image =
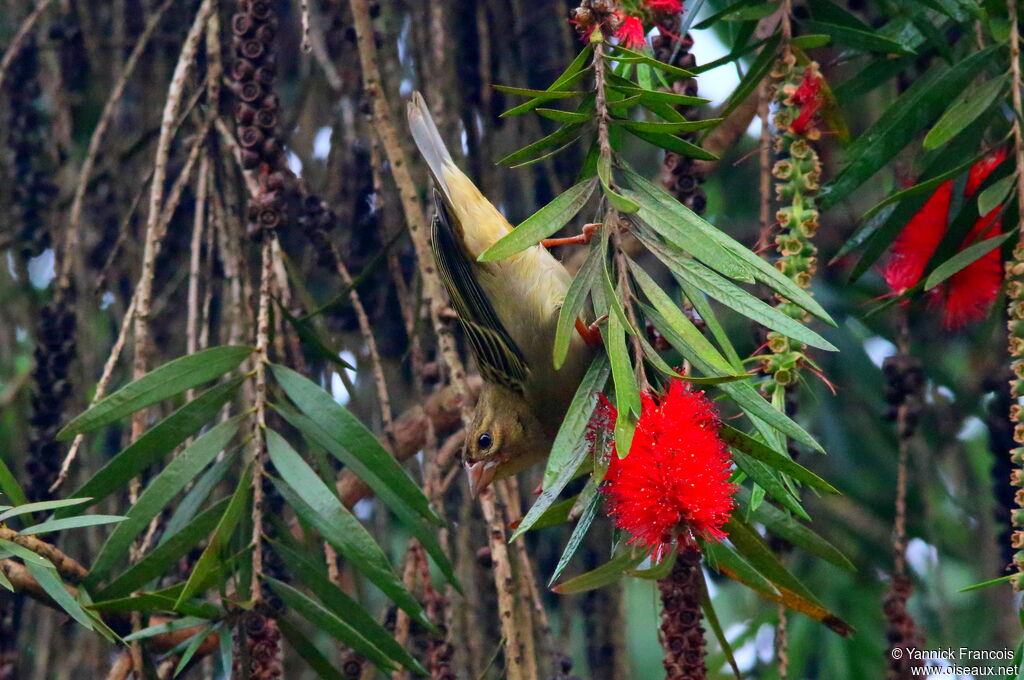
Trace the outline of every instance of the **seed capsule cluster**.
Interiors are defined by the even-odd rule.
[[[919,660],[912,659],[909,654],[893,655],[893,650],[924,649],[925,641],[907,607],[907,603],[912,592],[911,580],[904,574],[894,574],[883,602],[883,612],[888,621],[886,632],[890,652],[886,654],[889,664],[887,676],[890,680],[901,680],[923,674],[924,664]]]
[[[49,498],[49,489],[56,479],[61,463],[60,447],[55,437],[60,428],[67,400],[70,394],[69,367],[75,353],[75,337],[76,321],[73,313],[64,302],[58,301],[40,309],[41,320],[38,331],[38,342],[34,354],[35,364],[32,374],[34,385],[30,423],[32,427],[26,471],[29,478],[26,493],[32,502]]]
[[[703,174],[696,167],[692,158],[665,151],[660,177],[663,186],[681,202],[696,213],[703,213],[706,207],[706,196],[701,186],[705,179]],[[678,28],[678,16],[672,15],[659,18],[657,23],[660,33],[652,38],[654,57],[658,60],[686,70],[691,70],[697,65],[694,55],[690,52],[694,42],[689,32],[681,39],[675,38],[675,32]],[[669,90],[677,95],[698,96],[698,87],[695,77],[673,81]],[[688,120],[697,120],[697,109],[691,106],[681,106],[676,109]],[[690,142],[696,142],[696,132],[679,135]]]
[[[661,612],[664,656],[663,664],[666,671],[666,680],[703,680],[706,676],[705,656],[706,652],[705,632],[702,626],[700,604],[702,591],[701,554],[695,547],[681,547],[670,574],[658,583],[663,608]]]
[[[38,51],[34,39],[29,38],[9,67],[8,75],[3,84],[4,95],[8,101],[7,139],[11,155],[10,159],[13,207],[12,219],[15,241],[25,259],[37,256],[50,246],[50,235],[46,225],[47,208],[57,192],[57,188],[50,179],[46,166],[45,142],[47,134],[47,122],[39,107],[40,91],[38,76]]]
[[[817,249],[812,240],[819,226],[819,214],[815,204],[815,196],[820,187],[821,167],[818,156],[811,143],[820,137],[815,117],[821,105],[822,78],[816,61],[802,67],[791,52],[778,61],[771,74],[777,81],[774,92],[775,151],[778,159],[772,169],[779,206],[776,216],[779,228],[774,241],[779,258],[774,262],[778,269],[801,288],[808,288],[817,267]],[[762,370],[769,376],[762,389],[769,395],[796,382],[801,365],[806,362],[804,345],[772,330],[766,337],[770,353],[762,358]],[[778,296],[778,309],[792,318],[801,321],[808,321],[809,313],[790,301]]]
[[[1024,395],[1024,242],[1017,245],[1010,260],[1006,263],[1006,271],[1008,307],[1008,337],[1011,366],[1014,376],[1010,383],[1010,392],[1013,403],[1010,409],[1010,420],[1014,425],[1013,438],[1017,446],[1010,451],[1013,468],[1009,482],[1016,488],[1015,502],[1018,507],[1011,511],[1012,532],[1011,545],[1014,550],[1013,564],[1018,572],[1010,582],[1017,592],[1024,591],[1024,417],[1022,411],[1021,399]]]
[[[245,614],[241,624],[245,635],[244,643],[245,647],[244,654],[234,653],[233,673],[235,677],[244,677],[253,680],[277,680],[284,677],[283,652],[281,642],[281,635],[276,621],[261,613],[253,611]],[[247,661],[248,673],[241,673],[243,660]]]
[[[285,174],[279,169],[284,165],[280,131],[280,104],[274,89],[277,73],[277,61],[274,40],[279,23],[269,0],[238,0],[238,12],[231,18],[234,58],[231,68],[231,76],[236,101],[235,110],[236,132],[243,167],[250,170],[258,169],[259,190],[250,202],[248,216],[250,237],[258,241],[281,226],[285,217],[285,202],[283,196],[286,180]]]

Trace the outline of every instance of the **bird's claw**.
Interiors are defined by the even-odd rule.
[[[554,238],[544,239],[540,242],[542,246],[549,248],[554,246],[565,245],[588,245],[593,238],[593,234],[604,224],[600,223],[588,223],[582,227],[581,233],[575,236],[560,238]]]
[[[589,325],[585,324],[581,319],[577,318],[575,323],[575,327],[579,334],[590,347],[596,347],[602,345],[602,339],[600,333],[599,324],[607,320],[608,315],[604,314]]]

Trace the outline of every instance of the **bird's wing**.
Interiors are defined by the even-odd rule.
[[[528,367],[520,349],[512,339],[500,320],[474,272],[472,263],[457,240],[453,228],[451,215],[435,191],[436,213],[432,224],[431,245],[441,278],[466,335],[483,377],[487,381],[523,393]]]

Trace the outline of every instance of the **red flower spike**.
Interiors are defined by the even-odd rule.
[[[790,130],[796,135],[805,135],[824,104],[824,97],[822,93],[822,76],[814,69],[806,68],[800,85],[790,98],[794,104],[800,107],[800,112],[790,125]]]
[[[1005,159],[1007,155],[1007,148],[1003,147],[991,152],[977,162],[971,167],[965,189],[965,196],[969,197],[976,193],[980,186],[996,167],[998,167]]]
[[[618,13],[619,18],[621,23],[619,29],[616,31],[615,36],[623,47],[630,49],[642,47],[645,43],[645,33],[642,21],[639,18]]]
[[[941,296],[934,299],[940,300],[943,311],[943,326],[948,329],[958,329],[984,318],[998,295],[1003,279],[1000,248],[995,248],[953,275],[942,288]],[[1002,230],[1001,209],[997,207],[978,219],[959,250],[999,234]]]
[[[735,485],[729,482],[731,459],[728,449],[718,434],[719,418],[712,403],[701,391],[694,391],[684,380],[674,379],[663,396],[657,400],[649,394],[642,395],[642,411],[628,456],[620,459],[612,447],[607,474],[601,488],[607,502],[609,514],[616,526],[632,534],[630,542],[643,545],[658,561],[675,539],[692,544],[695,537],[718,541],[726,536],[721,527],[729,518],[734,507]],[[592,423],[592,428],[612,430],[616,409],[604,401]]]
[[[947,218],[952,196],[953,181],[947,181],[942,184],[907,224],[894,242],[892,252],[883,271],[884,280],[898,296],[918,283],[928,262],[944,236],[947,225]]]
[[[644,4],[645,8],[654,12],[667,15],[674,15],[682,13],[683,9],[683,5],[681,0],[645,0]]]

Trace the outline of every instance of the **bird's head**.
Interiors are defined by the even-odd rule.
[[[485,383],[481,391],[473,418],[466,436],[464,463],[468,476],[471,493],[476,496],[493,481],[517,473],[544,458],[549,453],[550,443],[545,436],[541,425],[521,394],[501,386]]]

